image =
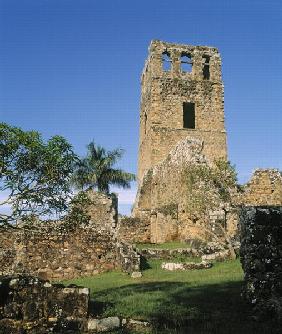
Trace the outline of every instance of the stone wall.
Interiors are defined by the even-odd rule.
[[[119,219],[117,232],[117,236],[118,240],[128,243],[146,243],[150,242],[151,228],[150,224],[150,220],[128,217],[121,217]]]
[[[241,236],[241,244],[240,255],[244,273],[244,285],[243,294],[246,299],[253,307],[254,315],[260,318],[268,317],[271,318],[276,318],[282,322],[282,228],[282,206],[278,207],[247,207],[243,208],[240,216]]]
[[[205,244],[199,242],[186,248],[169,249],[151,248],[153,247],[147,248],[138,248],[137,244],[137,249],[138,253],[147,259],[171,259],[181,257],[201,257],[207,255],[212,255],[221,253],[225,251],[225,248],[217,243],[210,242]]]
[[[149,53],[142,75],[139,148],[138,169],[138,191],[132,216],[151,222],[151,242],[161,243],[167,241],[189,239],[195,237],[202,239],[207,237],[202,230],[192,225],[185,209],[185,184],[182,179],[183,169],[190,163],[202,163],[208,160],[212,164],[214,160],[227,159],[226,133],[224,119],[223,84],[221,74],[221,60],[219,52],[216,48],[204,46],[196,46],[168,43],[156,40],[151,42]],[[185,110],[184,105],[188,103],[192,104],[195,112],[195,125],[185,125]],[[166,64],[169,68],[164,67],[165,62],[164,57],[170,58]],[[167,208],[174,208],[172,215],[168,212]],[[190,70],[184,67],[191,66]],[[204,74],[208,71],[208,77]]]
[[[47,281],[28,276],[8,276],[0,278],[0,333],[13,333],[17,334],[24,333],[40,334],[51,333],[65,333],[71,330],[78,332],[85,327],[85,322],[88,315],[89,293],[89,289],[80,287],[74,285],[67,287],[57,284],[51,284]]]
[[[93,275],[103,271],[111,270],[119,266],[117,260],[116,241],[112,233],[108,231],[98,231],[94,228],[78,228],[74,231],[65,229],[57,230],[53,227],[40,228],[30,230],[25,228],[15,229],[10,228],[0,231],[0,275],[4,275],[12,274],[16,272],[25,272],[46,279],[54,280],[69,279],[76,277]]]
[[[254,171],[254,172],[250,180],[246,185],[244,191],[241,201],[244,205],[255,206],[268,205],[273,206],[282,205],[282,175],[278,169],[258,169]]]
[[[188,137],[181,141],[171,150],[166,159],[148,170],[145,174],[139,187],[133,211],[133,216],[142,220],[146,220],[150,219],[151,229],[151,237],[150,239],[152,243],[161,243],[176,240],[186,241],[188,239],[195,239],[206,240],[210,238],[210,234],[202,228],[201,224],[197,224],[192,220],[191,215],[187,209],[187,197],[189,193],[185,179],[185,171],[190,167],[196,165],[210,165],[203,153],[203,141]],[[234,236],[237,232],[237,222],[236,215],[232,213],[233,208],[231,206],[229,211],[226,216],[228,234]],[[225,212],[220,208],[215,212],[210,212],[211,220],[221,219]],[[135,233],[138,234],[138,229]]]
[[[99,229],[111,231],[115,231],[117,225],[118,207],[118,200],[116,195],[114,194],[105,195],[104,193],[96,192],[92,191],[88,191],[87,194],[90,200],[90,204],[86,209],[87,214],[89,215],[90,219],[89,223]]]
[[[118,242],[117,235],[117,201],[115,196],[109,196],[99,193],[91,192],[88,193],[90,200],[84,208],[88,221],[82,224],[72,220],[77,216],[72,216],[74,211],[69,215],[70,219],[64,221],[48,222],[42,222],[38,221],[23,223],[18,228],[12,227],[2,228],[0,232],[0,275],[10,275],[16,273],[26,273],[46,279],[55,280],[70,279],[76,277],[94,275],[101,272],[124,267],[124,262],[131,258],[132,268],[127,264],[127,271],[136,271],[139,259],[138,254],[136,254],[126,247],[120,252],[122,242]]]
[[[150,44],[148,57],[141,78],[141,85],[140,131],[139,148],[138,178],[141,183],[145,171],[164,160],[172,148],[180,141],[188,136],[205,141],[204,153],[210,160],[227,157],[226,136],[224,120],[223,85],[221,75],[221,60],[219,52],[216,48],[204,46],[196,46],[177,44],[154,40]],[[183,106],[185,102],[195,103],[195,128],[185,128],[183,122]],[[190,56],[192,71],[182,69],[181,56]],[[165,70],[162,65],[165,52],[170,58],[169,69]],[[203,76],[204,67],[209,69],[209,78]],[[208,64],[204,61],[208,58]]]
[[[95,309],[89,297],[90,293],[89,289],[72,284],[66,287],[61,284],[52,284],[48,281],[26,275],[15,275],[0,277],[0,334],[48,334],[52,333],[63,334],[93,334],[99,332],[120,332],[125,333],[144,329],[147,334],[151,324],[142,321],[114,316],[103,318],[95,316]]]

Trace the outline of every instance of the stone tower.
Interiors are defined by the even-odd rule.
[[[203,140],[203,154],[211,161],[220,158],[227,159],[226,134],[224,123],[224,113],[223,86],[221,74],[221,59],[218,50],[212,47],[175,44],[154,40],[149,47],[149,55],[144,68],[141,79],[142,83],[140,121],[140,133],[138,175],[139,183],[142,179],[145,171],[164,160],[173,147],[183,139],[188,137]]]

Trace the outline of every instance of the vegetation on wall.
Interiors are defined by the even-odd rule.
[[[185,180],[187,187],[187,199],[186,208],[193,221],[201,225],[204,231],[212,236],[215,241],[226,243],[233,258],[236,257],[231,241],[228,236],[226,229],[226,214],[232,205],[231,201],[237,189],[237,175],[234,167],[228,161],[220,160],[216,160],[213,166],[201,164],[202,165],[192,165],[187,168],[185,172]],[[217,210],[222,210],[225,214],[225,219],[223,220],[211,221],[210,213]],[[218,229],[221,233],[221,237],[214,231]]]

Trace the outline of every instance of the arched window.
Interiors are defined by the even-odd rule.
[[[191,55],[187,53],[182,53],[181,56],[181,71],[184,72],[191,72],[192,70],[192,62]]]
[[[165,50],[162,54],[162,67],[164,71],[170,71],[171,69],[171,60],[170,53],[166,51]]]
[[[209,80],[210,78],[210,56],[204,55],[203,58],[203,77],[205,80]]]

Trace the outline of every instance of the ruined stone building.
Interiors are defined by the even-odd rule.
[[[282,175],[278,169],[256,169],[248,183],[245,185],[245,189],[244,193],[242,197],[242,203],[247,206],[282,206]]]
[[[133,210],[133,216],[144,222],[150,227],[150,242],[163,242],[173,240],[184,240],[198,238],[205,238],[202,230],[191,221],[191,216],[186,212],[187,194],[187,188],[183,179],[183,173],[189,166],[202,164],[212,166],[215,161],[220,159],[228,160],[224,116],[224,108],[223,85],[221,73],[221,58],[217,49],[212,47],[175,44],[158,41],[152,41],[149,48],[149,54],[141,78],[140,138],[139,145],[138,172],[138,190]],[[278,170],[268,169],[264,170],[256,170],[249,183],[244,186],[243,193],[235,193],[230,208],[242,205],[282,205],[282,190],[281,175]],[[231,209],[225,216],[227,230],[231,236],[237,232],[237,214]],[[222,219],[222,207],[211,215],[213,220]],[[142,232],[143,238],[147,236]]]
[[[139,270],[140,262],[140,256],[133,250],[132,246],[121,242],[117,236],[117,199],[114,194],[108,195],[90,190],[84,193],[84,203],[72,204],[64,220],[58,221],[42,221],[38,219],[19,223],[17,227],[7,225],[0,227],[0,276],[19,274],[26,274],[50,280],[60,280],[93,275],[118,268],[129,273]],[[79,217],[84,217],[82,221]]]
[[[152,41],[149,50],[149,55],[144,68],[141,79],[140,141],[139,146],[138,177],[139,187],[133,212],[134,216],[151,222],[151,242],[162,242],[174,239],[187,239],[192,238],[199,234],[200,230],[186,226],[187,218],[185,211],[185,194],[186,190],[181,178],[183,169],[190,163],[199,163],[212,164],[214,160],[227,159],[226,133],[224,119],[223,83],[221,73],[221,59],[218,50],[212,47],[175,44],[158,41]]]
[[[166,158],[168,154],[178,142],[188,137],[199,139],[203,141],[203,153],[208,159],[227,158],[226,135],[224,120],[223,86],[221,74],[221,59],[218,50],[212,47],[183,45],[167,43],[159,41],[152,41],[149,50],[149,55],[144,68],[141,79],[142,90],[141,95],[140,130],[138,177],[140,182],[143,178],[145,171],[154,166]]]

